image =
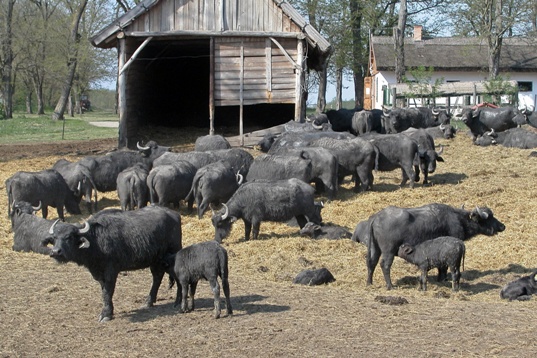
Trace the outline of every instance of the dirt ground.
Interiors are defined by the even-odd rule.
[[[235,224],[231,235],[223,242],[230,255],[231,300],[235,315],[215,320],[212,316],[212,295],[205,281],[198,286],[195,312],[180,314],[173,307],[175,292],[162,285],[155,308],[142,309],[152,278],[148,270],[121,273],[114,296],[115,315],[112,321],[103,324],[96,321],[102,306],[100,287],[85,268],[70,264],[59,265],[47,256],[11,251],[12,235],[6,211],[5,179],[18,170],[43,170],[60,158],[74,159],[87,154],[101,154],[114,148],[116,139],[46,144],[0,146],[0,288],[2,295],[0,302],[0,357],[98,356],[161,357],[175,356],[232,357],[352,357],[484,357],[533,357],[537,355],[535,310],[537,298],[524,302],[507,302],[498,297],[503,284],[537,269],[535,213],[537,209],[537,159],[528,157],[530,151],[497,147],[480,149],[461,133],[454,141],[443,141],[445,163],[439,163],[437,172],[430,176],[431,186],[417,185],[415,189],[398,188],[400,172],[375,173],[375,189],[370,193],[354,194],[348,183],[344,184],[335,200],[326,204],[322,219],[344,225],[352,230],[359,221],[389,205],[412,207],[439,201],[454,206],[489,206],[508,229],[494,237],[478,236],[467,242],[467,253],[460,292],[452,293],[449,282],[438,283],[431,276],[427,293],[417,291],[417,270],[397,257],[391,273],[396,289],[387,292],[379,268],[372,286],[366,287],[365,246],[348,241],[312,240],[298,236],[297,229],[280,223],[263,223],[259,240],[244,242],[242,222]],[[182,209],[183,245],[210,239],[214,232],[208,214],[201,220]],[[318,287],[296,286],[291,280],[301,269],[326,266],[336,276],[336,283]],[[119,206],[115,192],[100,195],[100,207]],[[66,221],[79,222],[90,214],[69,216]],[[163,144],[171,145],[174,141],[162,140]],[[50,219],[57,217],[53,209]]]

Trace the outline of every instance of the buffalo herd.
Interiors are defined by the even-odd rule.
[[[38,172],[18,172],[6,180],[8,207],[14,238],[13,250],[32,251],[48,255],[60,262],[74,262],[87,268],[102,287],[103,308],[98,320],[104,322],[113,318],[113,295],[118,275],[122,271],[149,268],[154,279],[145,305],[154,305],[163,276],[168,273],[171,284],[177,284],[176,304],[184,312],[192,310],[197,280],[207,279],[214,294],[215,318],[220,316],[219,276],[225,294],[227,314],[232,314],[228,278],[228,255],[221,242],[230,234],[233,223],[241,218],[244,223],[244,240],[258,239],[262,221],[286,222],[294,218],[300,227],[300,234],[314,239],[349,239],[366,245],[367,285],[372,284],[374,270],[379,262],[388,289],[392,288],[390,269],[396,255],[421,268],[420,287],[425,291],[427,270],[438,268],[438,280],[443,281],[450,268],[453,290],[459,289],[460,267],[465,255],[464,241],[478,235],[493,236],[506,228],[486,206],[467,210],[437,203],[411,208],[389,206],[357,224],[354,233],[336,224],[322,222],[321,210],[325,204],[315,199],[322,192],[330,201],[338,196],[338,188],[346,177],[352,177],[355,192],[374,190],[374,172],[401,170],[401,187],[408,185],[413,188],[423,175],[423,185],[429,185],[429,174],[434,173],[438,162],[442,162],[443,147],[435,146],[435,138],[453,138],[455,131],[451,114],[446,109],[414,108],[394,108],[390,110],[333,110],[309,116],[304,123],[292,121],[286,123],[282,134],[265,136],[257,146],[264,153],[255,157],[243,148],[232,148],[224,137],[216,135],[198,137],[193,151],[178,153],[153,141],[137,146],[137,150],[117,150],[106,155],[85,157],[76,162],[60,159],[49,169]],[[461,117],[476,145],[500,144],[524,148],[537,147],[537,134],[520,126],[537,124],[535,113],[510,107],[502,108],[475,107],[463,110]],[[180,201],[186,201],[189,215],[195,203],[199,219],[211,208],[214,241],[182,248],[181,218],[178,210]],[[535,273],[518,283],[503,289],[500,297],[512,300],[520,296],[528,297],[536,290]],[[99,210],[97,192],[117,191],[121,208]],[[80,224],[65,223],[64,207],[70,214],[80,215],[82,198],[92,216]],[[48,205],[57,209],[58,221],[48,220]],[[43,218],[34,215],[41,209]]]

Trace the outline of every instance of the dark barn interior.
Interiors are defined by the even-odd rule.
[[[129,82],[128,90],[130,95],[137,100],[129,105],[137,107],[135,111],[139,125],[155,125],[175,127],[184,127],[189,126],[205,128],[209,128],[210,70],[210,43],[209,39],[183,40],[152,40],[140,53],[130,68],[136,68],[136,76],[128,76]],[[294,104],[260,104],[243,106],[244,129],[253,128],[264,128],[279,124],[284,123],[294,118]],[[239,106],[222,106],[215,108],[215,129],[239,126],[240,110]]]

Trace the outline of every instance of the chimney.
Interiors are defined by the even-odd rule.
[[[414,25],[413,37],[414,41],[421,41],[422,39],[422,26],[420,25]]]

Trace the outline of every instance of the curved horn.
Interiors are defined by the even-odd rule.
[[[239,171],[236,176],[238,185],[241,185],[243,181],[244,178],[243,175],[239,174],[241,173]]]
[[[39,203],[37,207],[34,207],[32,206],[33,211],[35,212],[39,211],[42,207],[42,203],[40,200]]]
[[[443,148],[444,149],[443,145],[440,145],[440,150],[437,152],[436,152],[439,157],[443,152]]]
[[[440,130],[444,131],[446,128],[443,124],[440,124],[439,129],[440,127]]]
[[[479,216],[483,219],[487,219],[488,218],[488,214],[480,209],[477,205],[476,207],[476,211]]]
[[[84,220],[84,227],[80,229],[79,228],[79,233],[82,234],[84,234],[88,232],[90,228],[90,226],[88,222]]]
[[[382,107],[383,115],[388,116],[389,116],[389,115],[391,111],[392,110],[387,110],[384,106]]]
[[[221,217],[222,220],[224,220],[228,217],[229,211],[227,205],[222,203],[223,207],[225,208],[225,212],[224,213]]]
[[[313,128],[317,130],[322,130],[323,128],[323,126],[321,125],[316,125],[315,122],[311,122]]]
[[[54,228],[56,225],[60,220],[61,219],[57,219],[52,225],[49,230],[49,234],[53,235],[54,233]]]
[[[432,113],[434,116],[438,116],[440,112],[441,111],[435,111],[434,107],[432,110],[431,108]]]
[[[150,148],[149,146],[145,146],[145,147],[140,146],[139,142],[137,142],[137,148],[140,150],[149,150]]]

